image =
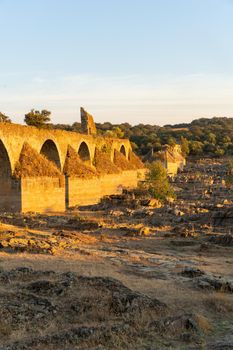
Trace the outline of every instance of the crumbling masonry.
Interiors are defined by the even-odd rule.
[[[186,160],[182,153],[180,145],[177,144],[173,146],[165,145],[163,146],[161,151],[158,152],[158,159],[160,159],[164,166],[167,171],[167,174],[172,177],[176,175],[177,175],[178,171],[183,171],[184,167],[186,164]]]

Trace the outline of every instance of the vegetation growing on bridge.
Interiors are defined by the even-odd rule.
[[[24,143],[20,156],[19,160],[16,165],[14,173],[14,178],[31,177],[56,177],[61,176],[61,173],[54,163],[48,160],[44,155],[40,154],[31,147],[28,143]]]
[[[114,162],[116,166],[122,170],[135,170],[135,168],[133,164],[128,161],[122,153],[116,150],[114,152]]]
[[[82,161],[76,151],[70,146],[69,146],[67,151],[66,162],[65,160],[64,170],[64,174],[68,176],[73,176],[83,178],[92,178],[96,176],[97,176],[97,174],[95,168]]]
[[[111,163],[110,153],[106,151],[96,148],[95,153],[94,161],[94,165],[96,168],[97,172],[99,175],[108,174],[116,174],[120,172],[116,165],[112,162]]]
[[[130,150],[129,153],[129,162],[133,165],[135,169],[141,169],[145,167],[144,163],[141,160],[134,152]]]
[[[50,125],[47,124],[50,122],[50,118],[51,112],[47,110],[42,110],[41,112],[37,110],[32,109],[29,113],[25,114],[25,118],[24,120],[26,124],[30,126],[34,126],[40,128],[46,128]]]

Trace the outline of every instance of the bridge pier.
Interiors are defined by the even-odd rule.
[[[133,188],[137,187],[139,179],[138,175],[138,171],[134,170],[127,170],[129,171],[124,171],[118,174],[107,174],[97,177],[90,179],[86,179],[71,177],[66,177],[66,199],[67,207],[73,207],[79,205],[86,205],[95,204],[99,202],[102,197],[113,194],[118,194],[122,192],[122,187]],[[143,177],[143,171],[142,174]]]

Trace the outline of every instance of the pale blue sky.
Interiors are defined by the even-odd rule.
[[[10,115],[15,122],[22,122],[24,114],[32,108],[39,109],[46,108],[52,111],[52,121],[59,123],[72,123],[79,120],[79,107],[83,106],[92,113],[98,122],[109,121],[114,123],[127,121],[132,124],[140,123],[163,124],[189,121],[197,117],[226,116],[233,117],[233,0],[0,0],[0,18],[1,22],[0,45],[0,111]]]

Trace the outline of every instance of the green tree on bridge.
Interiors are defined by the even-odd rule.
[[[110,130],[107,130],[105,134],[106,136],[114,138],[123,138],[124,136],[124,131],[121,131],[123,130],[119,127],[114,127]]]
[[[50,121],[50,118],[51,112],[47,110],[42,110],[41,112],[37,110],[32,109],[29,113],[25,114],[25,118],[24,121],[27,125],[32,126],[34,126],[38,128],[47,128]]]

